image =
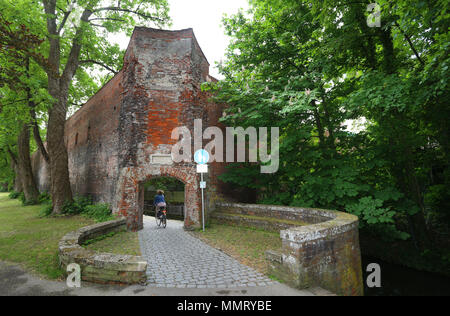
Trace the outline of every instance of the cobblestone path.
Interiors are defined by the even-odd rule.
[[[157,228],[154,217],[144,217],[144,229],[138,233],[143,257],[148,261],[148,286],[175,288],[224,288],[251,287],[272,285],[276,283],[253,269],[241,264],[233,258],[195,238],[183,230],[183,223],[179,221],[168,221],[167,229]]]

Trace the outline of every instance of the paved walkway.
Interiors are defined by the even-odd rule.
[[[224,253],[206,244],[183,230],[183,221],[168,221],[166,229],[157,227],[154,217],[144,217],[144,229],[138,233],[143,257],[148,261],[148,285],[155,287],[178,288],[227,288],[269,286],[277,283],[252,269],[241,264],[237,261]]]
[[[44,280],[28,273],[16,265],[8,264],[0,261],[0,296],[20,295],[29,296],[41,295],[46,296],[136,296],[232,296],[304,296],[325,295],[321,289],[297,290],[280,283],[269,280],[264,276],[245,266],[223,253],[209,246],[185,232],[180,222],[169,221],[166,229],[156,229],[155,218],[146,218],[145,223],[145,229],[139,233],[140,241],[143,246],[143,252],[150,264],[148,271],[150,283],[146,286],[140,285],[125,286],[111,285],[102,285],[83,282],[80,289],[69,289],[65,282]]]
[[[71,289],[67,287],[65,282],[44,280],[28,273],[16,265],[8,264],[0,261],[0,296],[34,296],[38,295],[47,296],[180,296],[250,296],[255,297],[262,296],[304,296],[325,295],[322,289],[297,290],[277,282],[273,282],[251,269],[245,266],[223,253],[207,245],[182,230],[182,223],[169,221],[167,229],[156,229],[154,218],[150,218],[145,221],[145,229],[140,234],[140,240],[143,245],[143,251],[150,263],[148,271],[150,283],[146,286],[140,285],[125,286],[109,285],[101,285],[83,282],[81,289]]]
[[[18,266],[4,263],[0,261],[0,296],[102,296],[177,296],[181,297],[192,296],[248,296],[252,297],[277,296],[309,296],[316,295],[309,291],[301,291],[290,288],[282,284],[276,284],[271,286],[229,289],[189,289],[167,288],[157,288],[148,286],[136,285],[129,286],[107,285],[101,285],[84,282],[82,282],[82,287],[78,289],[71,289],[67,287],[65,282],[44,280],[28,273]]]

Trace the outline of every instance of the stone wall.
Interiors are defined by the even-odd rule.
[[[123,89],[122,84],[123,72],[120,72],[112,79],[79,110],[67,120],[65,128],[65,140],[68,151],[69,161],[68,160],[71,185],[74,195],[89,196],[96,202],[112,204],[115,193],[115,185],[118,175],[118,151],[119,137],[118,133],[119,117]],[[39,151],[33,154],[32,160],[34,174],[40,191],[50,191],[50,186],[48,166]]]
[[[79,110],[67,121],[65,134],[69,157],[69,166],[72,189],[76,195],[92,196],[95,202],[112,204],[115,194],[115,186],[118,177],[119,139],[119,114],[122,104],[123,85],[122,87],[123,72],[120,72],[112,79]]]
[[[229,214],[258,216],[259,220],[264,217],[269,221],[275,219],[304,221],[304,225],[281,230],[280,235],[282,242],[282,250],[268,251],[267,256],[269,267],[269,272],[293,287],[302,289],[318,286],[330,291],[339,295],[352,295],[356,296],[363,295],[363,286],[358,227],[358,217],[341,212],[317,209],[264,205],[237,204],[231,203],[220,203],[216,206],[219,214]]]
[[[209,64],[199,48],[192,30],[174,31],[166,31],[143,28],[136,28],[125,56],[124,67],[124,89],[123,104],[120,115],[119,137],[120,141],[120,155],[118,189],[116,196],[117,200],[113,205],[114,211],[128,218],[129,229],[136,230],[142,229],[142,217],[143,211],[141,197],[144,183],[153,177],[160,176],[171,176],[185,183],[186,227],[200,227],[201,203],[198,180],[194,162],[174,163],[155,163],[152,159],[152,155],[165,155],[170,158],[172,146],[178,141],[170,138],[174,128],[185,126],[193,132],[195,119],[205,119],[204,107],[200,102],[203,96],[199,85],[208,80]]]
[[[146,276],[147,262],[140,257],[136,256],[99,253],[85,249],[81,245],[86,241],[111,232],[115,232],[127,230],[126,223],[126,218],[98,224],[82,228],[77,231],[68,234],[62,238],[59,244],[59,258],[62,266],[65,270],[68,265],[74,263],[80,265],[81,271],[81,279],[85,281],[110,284],[145,284],[146,280]]]

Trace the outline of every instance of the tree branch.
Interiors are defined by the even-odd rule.
[[[40,131],[37,122],[35,109],[37,105],[33,100],[32,97],[32,92],[30,87],[28,86],[27,85],[25,89],[26,91],[28,101],[29,111],[31,118],[31,122],[33,129],[33,133],[36,143],[42,154],[42,155],[47,163],[50,161],[49,156],[42,141],[40,134]],[[28,57],[25,62],[26,64],[26,75],[29,80],[30,78],[30,60]]]
[[[126,21],[122,19],[110,18],[104,18],[96,17],[98,18],[93,18],[89,20],[89,22],[98,20],[103,21],[113,21],[126,22]]]
[[[18,164],[17,158],[13,152],[11,150],[9,146],[7,146],[7,151],[11,158],[11,159],[15,166],[19,165]]]
[[[112,11],[125,12],[135,14],[146,19],[157,20],[161,22],[165,22],[164,20],[160,18],[155,16],[147,15],[143,13],[136,10],[132,10],[118,7],[105,7],[101,8],[98,8],[92,11],[95,13],[103,11]]]
[[[59,34],[57,33],[56,16],[56,0],[43,0],[45,12],[47,16],[47,30],[49,34],[48,40],[50,44],[49,55],[48,59],[50,63],[52,68],[54,69],[54,73],[48,72],[49,77],[59,77],[60,57],[60,45]]]
[[[66,22],[68,18],[72,11],[73,10],[68,10],[70,11],[65,12],[63,20],[62,20],[60,25],[57,30],[57,32],[59,35]]]
[[[63,90],[68,89],[70,83],[78,67],[81,48],[82,47],[81,40],[82,36],[84,32],[83,30],[84,28],[83,23],[89,23],[89,18],[93,12],[89,8],[92,6],[88,5],[82,14],[81,19],[80,17],[81,24],[78,28],[73,39],[72,43],[72,47],[64,70],[62,75],[62,79],[60,88]]]
[[[409,36],[401,29],[400,25],[399,25],[396,20],[395,25],[400,31],[405,38],[409,44],[410,47],[414,53],[418,60],[422,65],[423,66],[425,65],[424,61],[422,59],[415,48],[414,45],[411,40]]]
[[[93,23],[90,22],[89,24],[95,27],[105,28],[106,30],[106,27],[102,25]]]
[[[107,65],[101,62],[94,60],[88,59],[90,60],[80,60],[80,63],[87,63],[96,64],[102,67],[111,72],[115,75],[119,72],[113,69]]]
[[[30,109],[30,114],[32,118],[33,135],[36,143],[43,157],[48,164],[50,161],[50,159],[47,151],[43,143],[40,133],[39,127],[37,123],[36,116],[34,109]]]

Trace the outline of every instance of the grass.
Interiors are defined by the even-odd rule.
[[[38,217],[45,205],[26,206],[22,206],[20,200],[12,200],[8,198],[8,193],[0,193],[0,260],[8,262],[20,264],[29,271],[35,273],[48,279],[60,279],[63,275],[63,271],[59,268],[58,255],[58,244],[61,238],[66,234],[79,228],[93,224],[93,220],[81,216],[63,217]]]
[[[138,233],[134,232],[119,232],[105,235],[94,240],[87,241],[83,246],[87,249],[92,250],[96,252],[129,255],[140,256],[141,252],[138,237]]]
[[[251,267],[258,271],[267,275],[267,264],[265,258],[265,252],[268,250],[277,250],[281,248],[281,239],[279,233],[260,230],[250,228],[218,224],[211,224],[205,232],[199,231],[192,232],[194,235],[210,245],[223,251],[236,259],[243,264]]]

